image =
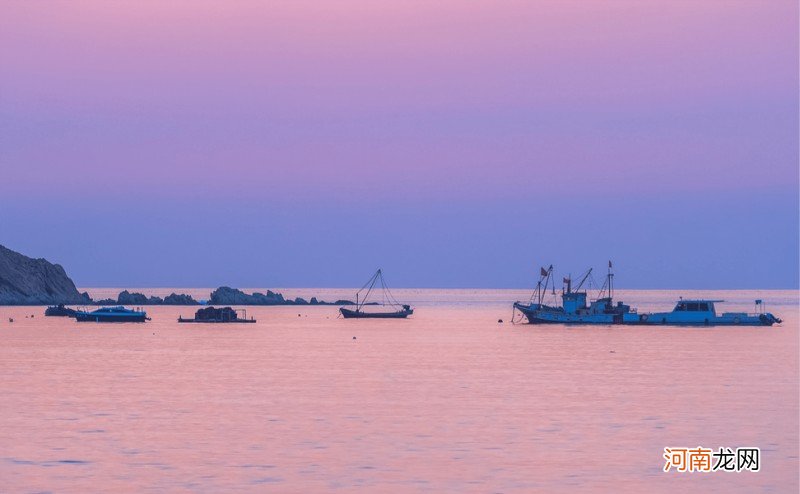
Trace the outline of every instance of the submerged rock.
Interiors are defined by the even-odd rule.
[[[34,305],[57,304],[83,304],[92,302],[87,295],[79,293],[73,282],[67,275],[62,266],[51,263],[43,258],[33,259],[0,245],[0,305]]]

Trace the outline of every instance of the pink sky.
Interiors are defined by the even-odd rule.
[[[207,174],[221,172],[246,195],[266,193],[289,198],[305,194],[345,198],[398,178],[414,182],[411,194],[431,198],[443,195],[491,197],[544,180],[558,191],[591,191],[610,185],[628,190],[655,189],[662,193],[697,190],[724,191],[784,185],[797,177],[797,7],[795,2],[561,2],[234,2],[4,2],[0,10],[0,50],[4,168],[10,169],[14,185],[0,186],[5,192],[42,190],[42,174],[58,178],[54,183],[80,185],[88,175],[103,184],[124,180],[138,191],[170,194],[177,187],[205,187]]]

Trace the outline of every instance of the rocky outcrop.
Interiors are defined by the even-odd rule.
[[[196,305],[200,304],[190,296],[185,294],[179,294],[173,293],[163,299],[156,296],[152,296],[148,297],[141,293],[135,292],[132,293],[125,290],[118,295],[116,303],[120,305]]]
[[[266,294],[255,292],[250,295],[246,294],[240,290],[228,287],[220,287],[211,293],[210,298],[208,303],[212,305],[285,305],[287,301],[284,299],[283,295],[268,290]]]
[[[164,298],[163,303],[165,305],[199,305],[199,302],[194,299],[190,295],[173,293]]]
[[[51,263],[44,259],[33,259],[0,245],[0,305],[34,305],[57,304],[85,304],[91,301],[87,295],[79,293],[75,285],[60,265]]]
[[[334,303],[325,302],[313,297],[308,301],[301,297],[297,297],[293,300],[284,298],[282,294],[268,290],[266,294],[255,292],[252,294],[247,294],[238,289],[227,287],[220,287],[212,292],[209,299],[208,304],[213,305],[353,305],[353,301],[343,300],[339,300]]]
[[[163,299],[156,297],[148,297],[143,294],[135,292],[132,293],[125,290],[118,295],[117,303],[120,305],[158,305],[163,304]]]

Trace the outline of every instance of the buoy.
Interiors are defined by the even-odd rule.
[[[498,322],[499,323],[503,323],[503,320],[502,319],[498,319],[497,323]]]
[[[301,317],[301,314],[298,314],[298,317]]]
[[[356,336],[352,336],[354,337],[351,339],[356,340]]]

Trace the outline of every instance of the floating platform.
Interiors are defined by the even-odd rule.
[[[230,307],[219,308],[211,307],[206,307],[196,311],[195,317],[190,319],[179,316],[178,323],[256,323],[257,321],[252,317],[248,319],[244,309],[235,310]],[[238,316],[240,311],[243,317]]]
[[[49,306],[45,311],[45,316],[56,317],[74,317],[78,311],[67,307],[63,304],[59,304],[55,306]]]

